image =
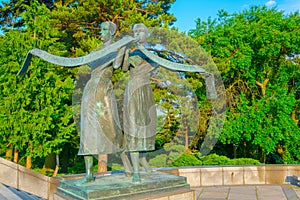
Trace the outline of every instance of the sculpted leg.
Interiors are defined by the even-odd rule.
[[[93,166],[93,156],[84,156],[85,163],[86,169],[86,178],[88,181],[92,181],[94,180],[93,177],[93,170],[92,172]]]
[[[135,183],[140,183],[141,181],[139,173],[139,152],[130,152],[131,160],[132,160],[133,170],[133,177],[132,182]]]
[[[85,178],[82,179],[77,182],[76,185],[83,185],[90,182],[94,181],[93,172],[92,173],[93,163],[93,156],[84,156],[85,163],[86,169],[86,174]]]
[[[128,176],[132,176],[133,171],[132,167],[130,163],[130,161],[128,157],[125,152],[124,150],[121,154],[121,158],[124,166],[125,171],[125,175]]]
[[[147,161],[144,153],[141,153],[140,164],[143,166],[147,173],[149,173],[153,171],[151,167]]]

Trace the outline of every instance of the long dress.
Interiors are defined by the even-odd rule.
[[[129,57],[130,69],[130,79],[126,87],[124,94],[124,110],[123,114],[124,136],[124,146],[125,150],[130,151],[150,151],[155,149],[155,142],[156,128],[157,116],[152,88],[150,84],[150,72],[155,69],[146,61],[138,55],[134,55]]]
[[[115,96],[113,90],[113,86],[111,82],[112,71],[112,67],[103,68],[103,65],[91,71],[91,78],[86,85],[83,92],[81,107],[80,132],[80,147],[78,155],[94,155],[104,153],[113,153],[121,151],[122,137],[122,131],[120,125],[117,109],[116,101]]]

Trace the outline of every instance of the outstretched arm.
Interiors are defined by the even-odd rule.
[[[215,86],[214,78],[213,74],[210,73],[206,71],[202,68],[196,65],[191,65],[176,63],[170,61],[153,54],[146,49],[145,47],[141,46],[139,46],[140,51],[147,57],[154,62],[167,69],[174,71],[196,72],[198,72],[203,75],[204,79],[205,78],[207,94],[207,98],[212,99],[213,99],[217,98],[217,94]]]
[[[209,73],[203,69],[198,66],[194,65],[190,65],[177,63],[173,62],[170,61],[153,54],[146,49],[145,47],[141,46],[139,46],[139,48],[144,55],[154,62],[158,64],[163,67],[173,71],[179,71],[194,72],[198,72],[204,75],[205,76],[207,76],[211,73]]]
[[[134,38],[130,36],[126,36],[120,40],[98,51],[90,53],[88,55],[76,58],[69,58],[57,56],[51,54],[37,48],[30,51],[28,53],[26,57],[22,67],[18,73],[17,75],[24,75],[26,72],[30,63],[32,56],[33,55],[37,56],[48,62],[62,66],[69,67],[74,67],[86,64],[93,63],[100,59],[104,59],[110,54],[111,54],[118,49],[130,43],[135,41],[135,39]]]

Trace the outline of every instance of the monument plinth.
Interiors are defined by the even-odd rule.
[[[96,177],[95,181],[79,186],[75,184],[79,179],[69,180],[61,180],[54,199],[58,200],[63,199],[69,200],[73,199],[80,200],[84,199],[99,200],[122,200],[149,199],[159,197],[169,196],[173,194],[186,193],[190,191],[190,188],[186,181],[186,177],[178,176],[173,175],[159,172],[147,173],[141,172],[141,183],[136,184],[132,182],[131,177],[126,177],[124,173],[118,174],[114,174],[106,176],[102,176]]]

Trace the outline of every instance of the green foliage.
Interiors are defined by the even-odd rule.
[[[199,155],[195,154],[183,153],[179,154],[178,152],[171,152],[169,155],[163,154],[158,155],[152,159],[150,159],[149,164],[153,167],[163,167],[174,166],[178,167],[183,166],[202,166],[235,165],[256,165],[261,164],[258,160],[251,158],[239,158],[231,159],[225,156],[221,156],[216,154],[211,154],[204,157],[199,158]]]
[[[220,156],[216,154],[211,154],[205,157],[200,159],[202,161],[203,165],[254,165],[259,164],[261,163],[257,160],[250,158],[241,158],[229,159],[228,157],[224,156]]]
[[[75,128],[72,107],[72,93],[75,81],[74,79],[76,70],[55,66],[37,58],[33,58],[27,74],[23,77],[17,77],[16,75],[28,51],[34,48],[39,48],[55,55],[69,57],[82,56],[101,46],[100,35],[100,23],[107,21],[114,21],[121,32],[131,29],[132,24],[143,22],[148,26],[166,26],[174,21],[175,17],[167,12],[174,0],[154,1],[76,1],[25,1],[14,0],[4,2],[0,9],[1,29],[5,31],[5,35],[0,35],[0,62],[1,68],[0,83],[0,149],[5,152],[8,148],[13,148],[21,153],[23,165],[26,156],[40,157],[45,157],[51,153],[59,154],[66,143],[70,148],[70,152],[75,152],[79,145],[79,136]],[[122,75],[121,71],[116,71],[114,78]],[[81,172],[75,167],[72,172]],[[62,160],[69,160],[67,156]],[[84,169],[84,165],[77,168]]]
[[[252,158],[234,158],[236,159],[231,159],[229,163],[227,164],[234,165],[253,165],[262,164],[259,161]]]
[[[118,35],[130,30],[133,24],[143,22],[149,27],[168,27],[176,18],[168,12],[174,0],[158,1],[92,1],[26,1],[12,0],[4,3],[0,10],[1,29],[5,31],[5,35],[0,35],[0,111],[0,145],[1,155],[11,146],[22,154],[20,163],[25,164],[25,156],[45,157],[51,153],[60,153],[64,145],[69,144],[72,152],[76,152],[79,145],[79,136],[75,129],[72,110],[72,94],[76,71],[52,65],[37,58],[33,59],[27,75],[23,77],[15,77],[28,51],[34,48],[40,48],[56,55],[73,57],[85,55],[101,45],[99,24],[104,21],[114,21],[119,29]],[[228,109],[226,123],[220,137],[220,142],[215,150],[220,155],[232,155],[231,157],[250,157],[258,159],[262,162],[267,162],[267,155],[279,155],[277,161],[281,163],[299,163],[300,158],[299,99],[300,76],[299,57],[300,52],[299,12],[285,15],[282,11],[255,6],[240,13],[231,14],[220,10],[218,19],[205,21],[198,20],[195,29],[188,33],[195,41],[189,39],[183,34],[165,29],[155,34],[160,37],[152,38],[154,42],[163,36],[169,41],[168,48],[184,52],[189,56],[208,53],[193,47],[196,40],[210,54],[221,72],[226,89]],[[210,101],[205,100],[204,79],[197,73],[182,73],[170,75],[161,69],[161,76],[171,82],[179,83],[168,88],[153,85],[156,103],[161,106],[161,112],[156,147],[167,152],[166,155],[159,155],[150,160],[151,165],[158,167],[174,165],[220,165],[243,164],[259,164],[257,160],[247,159],[231,159],[213,154],[202,158],[187,151],[187,146],[182,145],[182,137],[187,132],[198,132],[192,144],[194,149],[202,142],[207,130],[211,113]],[[199,103],[201,123],[187,130],[181,124],[193,122],[185,120],[194,114],[190,108],[181,86],[188,81]],[[75,162],[76,158],[70,158],[74,163],[71,173],[85,172],[83,162]],[[116,70],[113,76],[114,83],[124,75],[120,70]],[[199,121],[198,115],[191,120]],[[210,69],[211,63],[204,67]],[[115,91],[121,95],[123,91]]]
[[[220,156],[215,154],[211,154],[207,156],[206,155],[203,159],[202,157],[202,161],[203,165],[225,165],[229,164],[230,160],[229,158],[225,156]]]
[[[167,166],[167,162],[168,156],[164,154],[161,154],[149,160],[149,164],[154,167],[165,167]]]
[[[86,52],[89,52],[82,45],[81,40],[85,40],[90,37],[99,39],[100,26],[101,22],[108,21],[114,22],[119,28],[120,32],[129,31],[135,23],[143,23],[149,27],[158,26],[167,26],[177,19],[173,15],[168,13],[170,6],[173,2],[173,0],[155,1],[141,1],[113,0],[109,1],[103,0],[97,1],[91,0],[85,1],[79,0],[72,0],[65,2],[58,2],[54,3],[53,12],[52,10],[51,16],[59,22],[55,24],[57,28],[66,34],[64,38],[61,38],[68,44],[68,48],[75,52],[76,56],[80,54],[76,53],[78,47]]]
[[[168,143],[164,145],[164,149],[167,151],[173,151],[181,153],[185,151],[186,150],[185,146],[181,145],[175,145],[171,143]]]
[[[299,160],[299,151],[300,129],[298,124],[299,116],[299,64],[296,60],[300,52],[299,40],[300,36],[299,27],[300,20],[299,12],[284,15],[283,11],[279,11],[275,8],[270,9],[264,6],[254,6],[240,13],[229,14],[223,10],[219,12],[219,18],[214,20],[210,19],[206,22],[198,20],[195,28],[188,33],[210,53],[222,74],[226,90],[228,107],[227,118],[220,140],[225,145],[232,145],[233,157],[252,157],[258,159],[262,162],[266,162],[266,155],[279,152],[284,162],[289,163]],[[231,151],[227,148],[228,153]]]
[[[44,157],[51,153],[59,153],[62,149],[65,143],[78,143],[78,139],[73,120],[71,102],[71,94],[74,84],[69,71],[57,68],[50,64],[33,58],[32,65],[36,67],[30,67],[27,75],[23,77],[17,77],[16,75],[28,51],[36,47],[46,50],[57,55],[65,55],[64,44],[58,41],[61,33],[56,29],[52,27],[52,22],[49,16],[49,10],[35,1],[31,7],[26,7],[26,12],[22,13],[24,24],[29,27],[22,31],[12,30],[8,31],[2,38],[1,47],[5,51],[1,51],[1,72],[0,79],[1,85],[0,108],[2,109],[0,123],[1,144],[4,149],[11,145],[17,150],[26,156],[39,157]]]
[[[116,163],[109,163],[107,167],[107,170],[110,171],[115,171],[124,170],[124,166],[120,164]],[[94,171],[98,171],[96,170],[98,169],[94,170]],[[96,165],[97,167],[99,166],[97,165]]]
[[[194,156],[189,154],[183,153],[185,154],[183,154],[177,159],[173,162],[172,161],[172,166],[201,166],[202,164],[203,163]]]

